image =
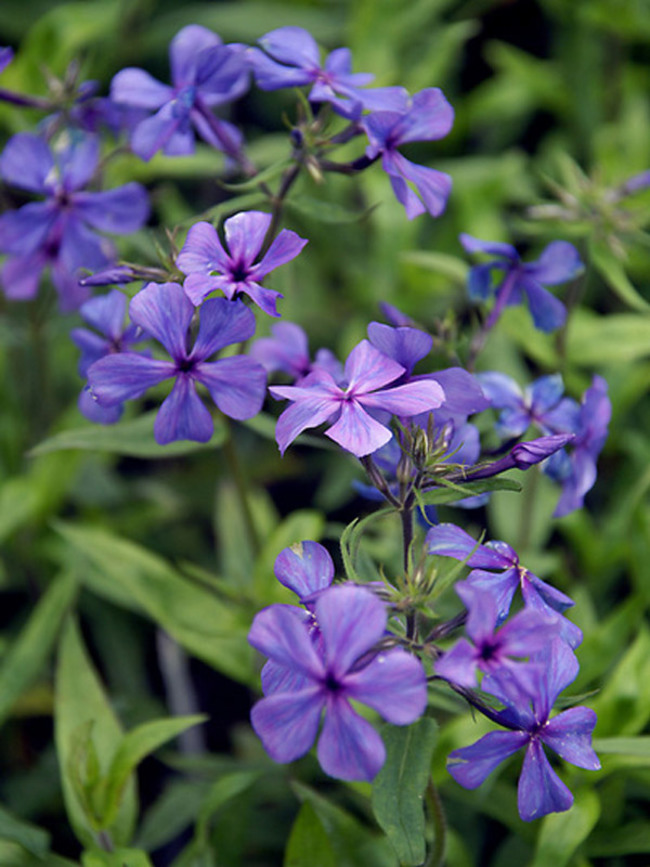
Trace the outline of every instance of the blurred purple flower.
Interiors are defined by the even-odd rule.
[[[13,49],[10,47],[6,47],[2,46],[4,47],[0,47],[0,73],[12,62],[14,55]]]
[[[390,388],[383,388],[401,377],[405,369],[373,347],[367,340],[363,340],[351,353],[345,364],[345,381],[339,385],[326,370],[316,370],[303,379],[299,386],[274,386],[269,389],[274,397],[289,399],[294,403],[280,415],[276,428],[276,437],[281,453],[305,429],[317,426],[324,422],[333,423],[325,434],[357,457],[368,455],[383,446],[392,436],[390,429],[373,417],[376,412],[406,417],[436,409],[444,400],[444,390],[433,381],[414,382]]]
[[[560,638],[555,638],[534,657],[538,665],[530,671],[538,684],[532,699],[525,693],[510,672],[504,670],[483,679],[482,688],[505,705],[503,710],[489,713],[490,718],[504,726],[509,731],[489,733],[471,746],[455,750],[449,755],[448,770],[458,783],[468,789],[476,789],[499,764],[523,747],[526,751],[518,788],[518,810],[523,821],[530,821],[550,813],[567,811],[573,803],[573,795],[552,768],[545,754],[544,745],[553,750],[569,763],[588,770],[598,770],[601,764],[591,745],[591,737],[596,721],[595,711],[584,707],[573,707],[551,718],[552,707],[557,697],[577,676],[578,664],[574,654]]]
[[[272,759],[281,763],[291,762],[305,754],[315,741],[323,712],[324,720],[318,744],[318,758],[325,772],[338,779],[371,781],[385,761],[385,749],[380,737],[371,725],[353,710],[349,700],[356,700],[371,707],[393,725],[409,725],[425,711],[427,697],[426,676],[420,660],[399,648],[375,654],[372,649],[384,636],[387,619],[385,605],[364,587],[337,586],[323,591],[314,604],[314,614],[320,633],[320,640],[314,643],[302,612],[290,606],[274,605],[261,611],[254,619],[248,641],[277,665],[287,670],[285,688],[277,689],[255,704],[251,714],[252,725]]]
[[[9,254],[0,276],[6,294],[10,299],[28,300],[37,293],[41,274],[46,267],[50,267],[52,280],[60,296],[61,308],[66,311],[77,308],[89,293],[78,281],[79,268],[96,270],[107,266],[115,255],[113,245],[90,229],[128,235],[140,228],[147,219],[149,209],[146,191],[140,184],[133,182],[111,190],[92,192],[83,189],[90,181],[96,169],[99,156],[99,142],[95,137],[80,135],[63,148],[54,150],[41,138],[27,133],[19,133],[11,138],[0,158],[0,174],[7,183],[46,197],[44,202],[34,202],[0,216],[0,251]]]
[[[492,593],[496,606],[498,623],[503,622],[507,616],[517,587],[521,588],[522,595],[527,608],[537,611],[548,618],[559,619],[561,636],[573,648],[582,642],[582,634],[578,627],[562,616],[562,612],[575,604],[570,598],[535,575],[522,565],[515,550],[502,540],[479,544],[461,528],[445,522],[434,527],[427,533],[426,542],[429,554],[451,557],[467,564],[472,570],[464,584],[483,592]]]
[[[131,145],[134,152],[144,160],[149,160],[159,150],[170,156],[193,154],[195,145],[194,129],[211,145],[231,156],[237,156],[241,146],[241,134],[233,125],[215,116],[211,108],[235,100],[247,90],[249,85],[249,72],[239,48],[223,45],[219,37],[209,30],[198,25],[189,25],[180,30],[170,43],[170,59],[172,86],[162,84],[142,69],[130,68],[122,70],[114,77],[111,87],[111,98],[115,103],[142,109],[155,110],[155,114],[137,124],[132,134]]]
[[[162,445],[182,438],[207,443],[213,432],[212,416],[196,393],[196,383],[201,383],[224,414],[239,420],[251,418],[258,413],[264,400],[266,377],[263,368],[246,356],[234,356],[209,362],[209,358],[226,346],[246,340],[255,332],[255,317],[242,302],[213,299],[202,305],[198,333],[192,349],[187,349],[188,333],[195,311],[180,285],[174,283],[148,284],[131,300],[130,320],[160,342],[171,356],[171,361],[154,359],[132,352],[109,355],[92,364],[88,371],[89,384],[94,398],[103,406],[109,407],[141,396],[151,387],[171,378],[175,380],[173,390],[160,407],[154,426],[155,440]]]
[[[575,278],[584,269],[575,246],[565,241],[552,242],[544,249],[537,260],[523,264],[514,246],[506,243],[481,241],[467,234],[460,234],[460,240],[467,253],[484,253],[496,256],[495,260],[473,267],[470,272],[468,284],[468,294],[473,301],[485,301],[494,291],[496,295],[495,304],[486,323],[488,330],[495,324],[504,307],[521,303],[523,295],[527,297],[530,310],[535,326],[542,331],[550,332],[560,327],[566,319],[566,310],[563,304],[545,289],[543,285],[556,285]],[[491,285],[491,272],[494,268],[504,272],[503,279],[494,290]]]
[[[200,222],[192,226],[176,263],[179,269],[188,276],[184,284],[185,291],[192,302],[197,306],[211,291],[220,290],[231,300],[239,292],[247,294],[259,307],[271,316],[279,316],[276,307],[277,299],[282,297],[281,293],[262,287],[259,282],[274,269],[289,262],[297,256],[307,242],[292,231],[284,229],[278,234],[260,261],[256,262],[272,220],[271,214],[255,211],[237,213],[225,221],[224,228],[227,251],[222,245],[214,227],[206,222]]]
[[[398,111],[376,111],[363,118],[362,123],[370,141],[365,155],[370,159],[382,158],[382,166],[389,176],[393,190],[399,202],[404,205],[407,216],[410,220],[426,211],[435,217],[444,211],[451,188],[451,177],[445,173],[409,162],[399,151],[398,146],[412,142],[437,140],[447,135],[452,127],[454,115],[452,108],[439,88],[427,88],[414,95],[408,105]],[[413,183],[418,195],[408,186]]]
[[[530,425],[536,425],[546,434],[565,432],[574,432],[577,426],[579,410],[578,404],[570,398],[563,398],[564,386],[561,375],[557,374],[541,377],[523,390],[518,385],[513,379],[500,372],[486,372],[475,375],[491,405],[501,410],[496,427],[497,433],[507,437],[516,437],[522,435]]]
[[[270,91],[287,87],[311,86],[308,99],[313,102],[329,102],[336,112],[346,118],[357,119],[363,110],[399,110],[407,104],[408,94],[402,87],[390,87],[362,89],[374,79],[374,75],[366,73],[352,73],[351,53],[346,47],[332,51],[321,66],[319,47],[308,31],[298,26],[285,26],[269,32],[258,40],[264,51],[250,47],[246,55],[254,74],[257,85],[263,90]]]
[[[326,369],[337,382],[343,378],[343,367],[330,350],[326,349],[317,350],[314,362],[310,360],[307,335],[301,327],[294,323],[286,321],[274,324],[271,328],[272,336],[256,340],[251,346],[249,355],[263,366],[268,373],[280,371],[289,375],[297,383],[315,369]]]
[[[545,471],[551,478],[562,483],[562,492],[553,516],[560,517],[582,507],[586,493],[593,487],[597,476],[596,462],[606,440],[611,413],[611,404],[608,394],[607,382],[601,377],[594,376],[592,384],[585,393],[579,409],[575,433],[570,453],[562,452],[550,458],[545,467]],[[567,421],[563,417],[557,423],[558,428]]]

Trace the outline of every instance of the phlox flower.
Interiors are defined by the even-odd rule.
[[[252,708],[252,725],[272,759],[281,763],[291,762],[305,754],[316,740],[322,716],[323,722],[317,750],[320,764],[328,775],[345,780],[373,780],[385,760],[385,748],[376,730],[351,707],[350,700],[356,700],[371,707],[393,725],[409,725],[424,712],[427,699],[426,676],[421,661],[400,648],[374,654],[373,649],[385,633],[387,616],[384,604],[365,588],[353,586],[336,586],[323,591],[314,602],[314,616],[320,634],[318,642],[313,640],[303,612],[291,606],[273,605],[257,614],[249,634],[249,642],[277,665],[287,670],[286,685],[263,698]]]
[[[249,355],[261,364],[268,373],[279,371],[287,374],[295,381],[299,381],[310,373],[313,369],[322,368],[329,371],[336,381],[343,377],[342,365],[330,350],[322,348],[317,351],[313,363],[311,360],[308,347],[308,339],[304,329],[292,322],[284,321],[271,326],[272,336],[258,339],[251,346]]]
[[[235,156],[241,145],[241,134],[233,125],[215,116],[211,108],[233,101],[245,92],[249,85],[249,73],[239,48],[224,45],[216,34],[198,25],[189,25],[180,30],[170,43],[171,86],[163,84],[140,68],[122,69],[113,79],[111,86],[111,98],[116,104],[156,111],[153,115],[138,123],[132,132],[131,149],[144,160],[149,160],[159,150],[171,156],[192,154],[195,146],[194,130],[211,145],[231,156]]]
[[[505,306],[519,304],[526,295],[535,327],[545,332],[550,332],[560,327],[566,320],[566,310],[563,304],[543,286],[561,284],[576,277],[584,269],[575,246],[565,241],[553,241],[544,249],[538,259],[527,263],[522,262],[515,248],[507,243],[481,241],[467,234],[460,234],[460,240],[467,253],[485,253],[497,257],[490,262],[473,267],[470,272],[468,284],[468,294],[473,301],[486,301],[492,292],[496,292],[496,302],[487,322],[490,327],[495,323]],[[491,284],[491,272],[496,269],[503,272],[503,279],[494,290]]]
[[[14,55],[13,49],[10,47],[6,47],[2,46],[0,49],[0,73],[12,62]]]
[[[504,710],[489,713],[490,718],[504,726],[508,731],[489,733],[471,746],[454,750],[448,757],[448,771],[458,783],[468,789],[477,788],[498,765],[521,748],[526,750],[518,787],[518,810],[523,821],[530,821],[550,813],[567,811],[573,805],[573,795],[552,768],[545,753],[544,745],[570,763],[588,770],[598,770],[601,764],[591,745],[591,737],[596,721],[595,711],[585,707],[573,707],[553,717],[550,712],[557,697],[577,676],[578,664],[574,654],[562,640],[556,637],[533,658],[537,664],[531,671],[536,686],[532,697],[524,691],[510,672],[504,670],[484,678],[481,689],[497,698],[504,706]]]
[[[578,404],[570,398],[563,397],[564,385],[560,373],[541,377],[523,390],[512,378],[500,372],[493,371],[476,374],[477,378],[491,406],[501,410],[496,427],[498,433],[507,437],[516,437],[522,435],[531,425],[535,425],[546,434],[565,432],[574,432],[577,426],[579,410]]]
[[[255,317],[242,302],[213,299],[202,305],[198,334],[191,350],[187,348],[188,333],[195,311],[180,285],[174,283],[152,284],[146,286],[132,299],[129,310],[131,321],[157,340],[169,353],[171,360],[158,360],[133,352],[108,355],[89,366],[88,377],[92,394],[101,406],[109,407],[141,396],[151,387],[171,378],[174,382],[173,389],[161,406],[154,425],[154,437],[160,445],[184,438],[207,443],[213,432],[212,416],[196,393],[196,382],[204,386],[217,406],[225,415],[240,420],[251,418],[258,413],[264,400],[266,377],[263,368],[246,356],[239,355],[212,361],[207,360],[226,346],[246,340],[255,332]]]
[[[329,102],[336,112],[344,117],[356,119],[363,110],[396,109],[406,103],[407,93],[402,87],[391,87],[364,89],[366,85],[374,80],[374,75],[366,73],[352,73],[351,52],[346,48],[340,48],[331,52],[321,65],[319,46],[308,31],[298,26],[285,26],[269,32],[258,40],[264,51],[254,48],[249,49],[246,55],[254,74],[257,85],[263,90],[270,91],[287,87],[311,86],[308,99],[312,102]]]
[[[43,270],[48,266],[63,310],[67,311],[78,307],[88,295],[88,290],[79,284],[79,269],[97,270],[109,264],[115,255],[113,245],[92,230],[128,235],[140,228],[147,219],[149,208],[146,191],[140,184],[133,182],[111,190],[92,192],[84,189],[92,179],[99,159],[99,142],[96,137],[77,134],[54,150],[43,138],[27,133],[19,133],[11,138],[0,158],[0,175],[7,183],[45,197],[44,201],[30,203],[0,216],[0,251],[9,254],[0,276],[6,295],[11,299],[26,300],[35,296]]]
[[[324,433],[345,449],[359,458],[376,451],[392,437],[390,429],[373,416],[377,413],[408,417],[435,409],[444,402],[444,392],[440,385],[432,381],[413,382],[388,388],[384,387],[399,379],[404,372],[403,366],[384,355],[364,339],[352,351],[345,364],[343,383],[339,383],[324,369],[315,370],[302,380],[299,386],[273,386],[269,389],[274,397],[289,399],[293,404],[279,416],[276,428],[276,438],[282,454],[293,440],[304,430],[327,422],[333,425]]]
[[[512,547],[503,541],[493,541],[480,545],[466,532],[453,524],[445,523],[431,528],[426,539],[429,554],[446,556],[465,561],[472,570],[464,583],[481,592],[490,593],[495,600],[498,624],[507,617],[515,592],[520,587],[526,607],[556,621],[559,617],[560,633],[571,647],[577,647],[582,641],[582,634],[578,627],[562,616],[562,612],[575,604],[570,598],[535,575],[520,563],[519,557]]]
[[[127,299],[119,290],[113,290],[106,295],[94,297],[83,303],[79,311],[83,320],[96,331],[91,331],[84,328],[75,328],[70,333],[71,338],[81,351],[78,369],[81,377],[86,378],[91,364],[110,354],[128,351],[132,345],[148,337],[139,326],[125,323]],[[92,421],[107,424],[117,422],[121,416],[123,408],[121,404],[108,407],[104,407],[94,400],[86,386],[80,394],[78,404],[81,413]]]
[[[390,110],[373,112],[360,121],[370,140],[365,155],[372,160],[381,156],[383,169],[389,176],[392,188],[398,200],[405,208],[407,217],[411,219],[426,211],[433,216],[439,216],[444,210],[451,188],[451,177],[443,172],[412,163],[399,152],[398,147],[409,142],[438,140],[450,133],[454,116],[453,110],[439,88],[427,88],[414,95],[406,106],[397,111]],[[417,193],[410,188],[409,184],[413,184]]]
[[[256,211],[240,212],[224,222],[224,231],[227,250],[222,244],[214,227],[205,221],[193,225],[176,260],[177,267],[188,276],[184,284],[185,293],[196,306],[212,291],[220,289],[229,300],[239,293],[247,294],[262,310],[272,316],[279,316],[276,307],[277,299],[282,297],[281,293],[261,287],[260,281],[273,270],[295,258],[307,242],[292,231],[284,229],[278,234],[263,257],[256,262],[272,220],[272,215]]]

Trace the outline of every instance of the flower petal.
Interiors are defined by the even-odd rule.
[[[591,744],[592,734],[597,721],[596,714],[592,709],[584,707],[573,707],[561,713],[549,721],[541,733],[541,740],[565,760],[579,767],[591,770],[597,770],[601,767],[600,762]]]
[[[527,277],[522,277],[518,280],[518,284],[526,293],[532,318],[536,328],[548,333],[562,326],[566,320],[567,312],[563,303],[534,280]]]
[[[273,30],[261,37],[258,41],[265,51],[276,60],[287,65],[309,68],[314,67],[319,67],[320,61],[320,54],[318,46],[314,39],[306,29],[296,26],[285,26]]]
[[[371,781],[380,770],[385,760],[385,749],[380,736],[370,724],[355,712],[343,697],[335,696],[328,701],[323,729],[317,748],[319,762],[326,773],[338,779],[353,781]]]
[[[263,404],[266,391],[266,373],[263,367],[246,356],[240,355],[218,360],[214,362],[203,362],[196,365],[193,371],[193,377],[207,387],[214,402],[225,415],[237,420],[245,420],[257,415]]]
[[[526,752],[518,787],[518,808],[521,818],[525,821],[531,821],[553,812],[562,812],[567,810],[573,805],[573,796],[551,767],[540,743],[536,740],[532,740]]]
[[[114,102],[145,109],[158,109],[173,97],[173,89],[167,85],[162,84],[142,69],[136,68],[125,68],[116,74],[112,80],[110,94]]]
[[[59,211],[52,202],[34,202],[25,205],[17,210],[11,210],[4,213],[0,216],[0,251],[18,256],[29,256],[46,245],[48,234],[56,221]]]
[[[248,340],[255,332],[256,323],[254,314],[240,301],[231,301],[221,298],[207,300],[201,307],[199,329],[195,344],[189,357],[195,361],[207,359],[226,346]]]
[[[441,406],[444,402],[445,394],[440,384],[432,379],[422,379],[391,388],[377,391],[371,394],[362,394],[357,397],[358,402],[368,409],[385,411],[399,416],[408,417],[431,411]]]
[[[175,35],[170,44],[169,54],[172,80],[176,88],[195,84],[197,64],[200,53],[206,49],[212,48],[221,45],[221,39],[214,33],[206,28],[199,25],[189,25],[184,27]]]
[[[376,322],[371,322],[367,327],[368,338],[372,345],[404,367],[408,374],[412,371],[417,362],[430,353],[433,343],[433,338],[429,334],[418,329],[407,327],[400,327],[396,328]]]
[[[294,232],[290,230],[283,229],[273,241],[267,252],[259,263],[254,267],[254,275],[256,280],[259,280],[274,269],[287,263],[296,257],[308,242],[307,239],[303,239]]]
[[[338,419],[325,433],[343,448],[358,457],[363,457],[376,451],[388,442],[391,438],[392,434],[389,428],[378,422],[364,410],[360,403],[354,402],[342,402],[340,406],[340,414]]]
[[[6,183],[22,189],[37,193],[46,193],[52,189],[53,185],[54,160],[48,144],[41,137],[28,133],[18,133],[9,139],[0,157],[0,175]]]
[[[352,350],[345,363],[345,376],[348,382],[348,392],[356,394],[364,394],[380,388],[392,382],[404,373],[404,367],[394,360],[388,357],[368,341],[364,339]]]
[[[343,678],[356,661],[374,645],[383,635],[387,618],[385,606],[370,590],[359,586],[337,585],[322,593],[315,603],[315,616],[323,636],[325,657],[329,673],[338,678]]]
[[[148,196],[144,187],[140,183],[133,182],[114,189],[98,192],[87,192],[77,193],[74,197],[74,208],[84,221],[99,230],[117,234],[129,234],[140,229],[147,219],[149,212]]]
[[[522,747],[529,740],[528,732],[498,732],[488,733],[471,746],[458,749],[449,754],[447,768],[452,777],[465,788],[474,789],[481,785],[493,770],[506,759]]]
[[[396,126],[393,133],[396,144],[418,141],[428,141],[440,139],[449,133],[453,125],[454,111],[442,92],[439,88],[427,88],[415,94],[412,99],[411,108],[405,113]]]
[[[334,565],[332,559],[327,550],[321,545],[313,541],[303,541],[282,550],[275,560],[274,569],[275,576],[279,582],[294,592],[301,600],[331,585],[334,577]]]
[[[583,270],[584,266],[574,245],[565,241],[556,241],[550,243],[543,251],[537,261],[524,264],[524,271],[536,282],[546,285],[554,285],[565,282],[574,278]]]
[[[251,710],[251,722],[254,730],[261,740],[266,751],[275,762],[286,763],[293,761],[305,754],[311,747],[316,737],[324,702],[320,687],[314,685],[297,692],[291,691],[276,693],[261,700]]]
[[[93,395],[102,406],[109,406],[120,403],[125,400],[139,397],[151,387],[175,375],[177,369],[171,362],[155,360],[133,352],[128,352],[108,355],[91,365],[88,371],[88,379]]]
[[[250,267],[261,248],[272,220],[271,214],[258,211],[248,211],[238,213],[226,220],[224,224],[224,230],[226,242],[232,262],[231,268]]]
[[[320,682],[325,673],[324,665],[311,638],[309,630],[309,621],[305,620],[304,612],[295,606],[274,604],[264,609],[255,616],[248,637],[249,643],[264,655],[284,666]]]
[[[154,436],[158,444],[163,445],[179,440],[189,440],[201,442],[208,442],[213,434],[213,423],[211,415],[197,394],[192,380],[186,374],[179,374],[171,392],[163,402],[158,412],[154,425]]]
[[[176,260],[177,267],[186,274],[192,274],[196,272],[207,275],[214,271],[227,272],[231,265],[231,260],[222,245],[215,229],[211,224],[202,221],[195,224],[190,228],[185,242]]]
[[[194,307],[185,294],[181,286],[175,283],[149,283],[131,300],[129,311],[131,320],[142,328],[162,344],[176,362],[187,359],[186,337],[194,312]]]
[[[373,708],[387,721],[396,725],[407,725],[412,723],[423,714],[427,703],[427,687],[426,674],[419,659],[400,648],[396,648],[387,652],[380,653],[367,665],[360,670],[346,675],[345,682],[347,695]]]

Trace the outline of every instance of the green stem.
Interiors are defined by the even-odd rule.
[[[433,844],[426,861],[423,867],[442,867],[444,861],[446,846],[446,842],[447,824],[443,806],[439,793],[431,778],[430,777],[425,794],[425,799],[429,815],[433,825],[434,833],[434,839]]]
[[[236,489],[250,547],[255,555],[259,554],[262,547],[255,523],[249,499],[248,485],[235,444],[231,425],[228,419],[224,417],[224,421],[227,426],[227,436],[223,446],[225,455]]]

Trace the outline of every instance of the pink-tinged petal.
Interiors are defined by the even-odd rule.
[[[33,254],[46,243],[47,237],[55,222],[59,212],[55,205],[51,202],[34,202],[25,205],[19,209],[8,211],[0,216],[0,251],[6,253],[18,256],[28,256]]]
[[[248,636],[249,643],[257,650],[277,663],[286,667],[297,671],[313,680],[320,681],[325,675],[324,665],[312,640],[309,629],[309,621],[305,619],[305,612],[294,606],[276,604],[262,610],[255,617]]]
[[[535,281],[544,285],[556,285],[575,278],[584,268],[576,248],[571,243],[564,241],[550,242],[541,254],[536,262],[527,263],[524,267],[525,272]]]
[[[499,764],[519,750],[529,739],[528,733],[511,731],[505,732],[490,732],[473,745],[455,750],[449,755],[447,768],[452,777],[465,788],[470,789],[478,788]]]
[[[535,326],[546,333],[550,333],[563,325],[566,320],[567,312],[563,303],[534,280],[528,277],[521,277],[518,281],[518,285],[524,290],[528,299],[529,307]]]
[[[441,658],[434,663],[435,674],[460,686],[471,689],[477,687],[477,677],[478,655],[476,650],[470,642],[461,637],[449,651],[445,652]]]
[[[276,693],[287,692],[297,692],[302,690],[309,686],[311,682],[309,678],[294,669],[283,666],[277,663],[272,660],[268,660],[263,667],[260,675],[261,679],[262,690],[265,696],[269,696]]]
[[[86,135],[67,148],[55,155],[61,177],[63,188],[68,192],[79,190],[86,186],[92,178],[96,170],[100,154],[100,145],[99,138],[94,135]]]
[[[274,573],[278,581],[291,590],[301,599],[308,597],[317,592],[330,586],[334,577],[334,565],[331,557],[326,549],[318,543],[311,541],[302,541],[282,550],[275,560]]]
[[[82,415],[90,421],[100,424],[113,424],[119,421],[123,413],[123,408],[122,404],[118,404],[108,407],[101,406],[93,396],[89,388],[84,386],[84,389],[80,392],[77,405]]]
[[[198,361],[207,359],[226,346],[247,340],[254,335],[256,324],[254,314],[240,301],[230,301],[218,297],[205,302],[201,307],[199,329],[195,344],[190,355],[190,359]]]
[[[307,239],[300,238],[294,231],[283,229],[274,240],[263,258],[254,268],[254,276],[256,280],[261,279],[276,268],[289,262],[297,256],[308,242]]]
[[[363,457],[376,451],[388,442],[392,436],[391,431],[366,412],[361,405],[351,402],[345,402],[340,405],[341,410],[340,417],[333,426],[326,431],[326,435],[357,457]]]
[[[315,604],[315,615],[323,637],[325,658],[328,665],[328,673],[338,678],[343,678],[356,661],[383,637],[387,618],[385,606],[370,590],[360,586],[336,585],[320,595]]]
[[[77,214],[94,228],[116,234],[129,234],[138,230],[147,220],[149,213],[149,205],[148,196],[144,187],[138,183],[132,182],[121,187],[106,191],[77,193],[74,197],[74,209]]]
[[[269,756],[277,763],[289,763],[304,755],[311,747],[316,737],[324,702],[324,698],[319,687],[315,685],[296,692],[290,691],[276,693],[259,701],[251,710],[251,721],[253,729],[260,738]]]
[[[396,415],[408,417],[437,409],[444,403],[445,395],[441,386],[433,380],[421,380],[410,382],[390,389],[377,391],[372,394],[362,394],[356,398],[366,409],[382,410]]]
[[[365,338],[352,350],[345,364],[345,376],[348,382],[348,393],[363,394],[383,387],[396,379],[405,372],[403,366],[385,355]]]
[[[172,40],[170,44],[170,61],[172,81],[177,88],[195,84],[197,64],[200,53],[206,49],[213,48],[222,44],[220,38],[213,32],[199,25],[188,25],[180,30]]]
[[[163,445],[179,440],[189,440],[201,442],[208,442],[213,434],[213,423],[211,415],[197,394],[192,380],[186,375],[180,373],[170,394],[163,402],[158,412],[154,425],[154,436],[158,444]]]
[[[565,760],[579,767],[591,770],[598,770],[602,766],[591,744],[592,734],[597,721],[595,711],[585,707],[574,707],[563,712],[549,721],[540,734],[542,741]]]
[[[176,260],[177,267],[186,274],[197,272],[207,275],[214,271],[224,272],[229,270],[231,263],[231,259],[225,251],[213,226],[206,222],[198,222],[190,228],[185,242]]]
[[[378,654],[369,664],[359,671],[348,674],[345,679],[346,695],[371,707],[390,723],[397,725],[410,725],[423,714],[427,704],[427,685],[425,669],[419,659],[399,648]]]
[[[226,415],[237,420],[245,420],[257,415],[263,404],[266,391],[266,372],[261,366],[246,356],[239,355],[219,360],[215,362],[204,362],[196,365],[192,374],[195,379],[205,385],[218,408]]]
[[[12,257],[7,259],[0,273],[0,280],[6,297],[12,300],[27,300],[36,296],[43,270],[46,265],[46,258],[42,253],[23,257]]]
[[[552,768],[539,741],[532,740],[526,752],[518,787],[518,808],[521,818],[525,821],[531,821],[553,812],[562,812],[570,809],[573,803],[573,797],[571,793]]]
[[[484,393],[480,384],[474,376],[463,369],[455,367],[442,370],[426,376],[439,384],[444,392],[444,399],[443,408],[446,413],[465,420],[467,416],[487,409],[490,405]]]
[[[454,111],[442,92],[439,88],[427,88],[415,94],[412,99],[412,106],[396,126],[394,133],[396,141],[400,144],[407,142],[436,140],[448,135],[453,125]]]
[[[9,140],[0,156],[0,175],[6,183],[22,189],[37,193],[46,193],[55,186],[54,163],[53,156],[47,143],[41,137],[28,133],[18,133]]]
[[[263,212],[255,211],[237,213],[224,222],[224,230],[226,242],[232,262],[231,268],[243,267],[248,268],[260,251],[272,219],[271,215]]]
[[[303,28],[296,26],[285,26],[271,31],[263,36],[258,41],[263,49],[277,61],[293,66],[297,66],[311,68],[320,66],[320,52],[317,44],[309,32]]]
[[[194,307],[185,294],[181,286],[175,283],[165,283],[161,284],[149,283],[130,302],[129,314],[133,323],[141,327],[164,346],[175,361],[185,360],[187,356],[186,342],[187,334],[194,312]]]
[[[88,381],[94,396],[102,406],[109,406],[139,397],[151,387],[175,375],[177,370],[171,362],[155,360],[136,353],[127,352],[108,355],[91,365],[88,371]]]
[[[449,523],[444,523],[437,525],[429,530],[426,539],[429,554],[441,555],[461,560],[467,559],[467,564],[471,567],[490,569],[503,569],[512,565],[512,559],[498,551],[479,543],[461,528]]]
[[[288,373],[293,377],[297,378],[304,375],[310,366],[307,337],[303,329],[295,323],[287,322],[280,322],[271,327],[272,337],[258,339],[252,345],[249,352],[250,356],[264,366],[268,373],[278,370]]]
[[[183,289],[186,295],[195,307],[200,307],[204,299],[213,292],[220,290],[225,292],[227,298],[232,298],[233,293],[225,290],[231,290],[231,285],[229,279],[221,277],[215,277],[207,276],[197,273],[188,275],[183,284]]]
[[[459,239],[465,250],[470,253],[485,253],[509,259],[516,263],[519,259],[519,256],[514,246],[501,242],[483,241],[463,232],[459,237]]]
[[[338,412],[339,404],[328,397],[315,396],[295,403],[288,407],[279,417],[276,425],[275,434],[280,451],[283,455],[288,446],[300,433],[309,428],[316,427],[322,423],[330,420],[333,415]],[[272,393],[279,391],[279,389],[270,389]]]
[[[145,109],[156,110],[173,98],[174,92],[172,88],[159,82],[141,68],[126,68],[117,73],[112,81],[110,95],[114,102]]]
[[[385,760],[385,748],[380,736],[370,724],[356,713],[345,699],[339,696],[331,696],[328,701],[323,729],[319,739],[317,751],[319,761],[324,771],[334,778],[352,781],[372,781],[381,768]]]

